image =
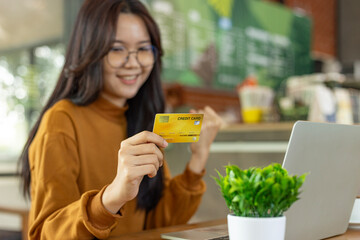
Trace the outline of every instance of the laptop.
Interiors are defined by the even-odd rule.
[[[286,220],[286,229],[285,240],[308,240],[321,239],[345,233],[348,227],[351,214],[353,208],[357,193],[360,187],[360,126],[325,123],[318,123],[299,121],[294,125],[283,163],[283,167],[288,170],[289,174],[295,174],[300,175],[304,173],[309,173],[301,189],[300,199],[291,206],[289,210],[285,212]]]
[[[223,225],[212,226],[193,229],[167,233],[161,234],[162,239],[177,240],[229,240],[227,224],[221,224]]]
[[[310,240],[321,239],[341,234],[346,232],[356,196],[360,187],[360,126],[325,123],[318,123],[303,121],[298,121],[294,124],[284,159],[283,166],[288,171],[290,175],[308,173],[306,180],[301,189],[300,199],[291,206],[289,210],[285,212],[286,220],[286,229],[285,240]],[[176,240],[194,240],[227,239],[227,224],[218,226],[218,228],[211,227],[201,228],[177,232],[162,234],[162,238]]]

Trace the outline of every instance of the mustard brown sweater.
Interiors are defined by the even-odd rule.
[[[168,166],[164,163],[164,189],[162,197],[156,208],[146,215],[144,210],[136,209],[137,199],[128,202],[121,209],[119,214],[112,214],[105,209],[101,201],[102,194],[107,185],[115,178],[117,166],[117,156],[121,141],[127,138],[127,124],[125,116],[126,107],[120,108],[100,97],[96,101],[88,106],[78,106],[67,100],[61,100],[46,112],[42,120],[38,131],[29,149],[29,159],[31,174],[31,206],[29,218],[29,239],[91,239],[95,238],[104,239],[120,239],[122,234],[171,225],[186,223],[196,211],[205,190],[205,185],[202,179],[203,173],[199,175],[186,168],[183,174],[171,178]]]

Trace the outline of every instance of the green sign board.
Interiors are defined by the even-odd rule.
[[[152,14],[159,25],[162,37],[162,42],[165,53],[164,59],[163,82],[177,82],[190,86],[196,86],[225,89],[233,89],[247,77],[251,75],[256,77],[261,85],[265,85],[277,89],[283,80],[290,76],[311,73],[310,47],[311,41],[311,30],[312,24],[310,19],[303,15],[299,15],[287,8],[277,4],[255,0],[145,0]]]

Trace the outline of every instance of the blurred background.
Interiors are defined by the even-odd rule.
[[[210,176],[215,175],[214,168],[218,169],[230,162],[244,167],[265,165],[272,162],[282,162],[293,122],[297,120],[306,120],[356,124],[360,122],[360,27],[360,0],[143,0],[160,26],[165,54],[162,79],[167,103],[167,112],[187,112],[191,107],[199,108],[209,105],[219,112],[226,123],[212,147],[206,180],[209,187],[202,205],[192,221],[220,218],[226,210],[218,191]],[[0,222],[0,239],[20,239],[29,204],[22,199],[18,191],[18,179],[16,173],[16,163],[28,133],[53,88],[63,64],[66,47],[76,16],[83,0],[0,0]],[[170,145],[166,153],[173,174],[181,172],[188,156],[187,144]]]

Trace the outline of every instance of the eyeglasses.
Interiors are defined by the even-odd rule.
[[[130,56],[130,54],[135,54],[136,59],[138,63],[139,63],[141,67],[147,67],[152,66],[155,62],[155,61],[157,54],[157,48],[154,46],[150,45],[139,48],[137,51],[129,51],[126,47],[122,46],[115,46],[111,48],[106,57],[108,62],[112,68],[119,68],[124,66],[128,61]]]

